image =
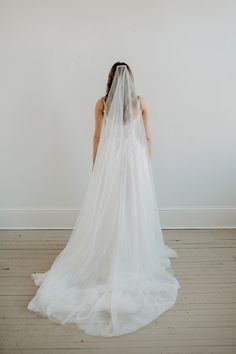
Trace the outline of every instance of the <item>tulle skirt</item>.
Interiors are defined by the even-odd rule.
[[[62,324],[74,324],[89,334],[107,337],[121,335],[133,332],[151,322],[175,304],[180,283],[174,275],[170,257],[177,257],[176,251],[168,246],[164,242],[160,224],[151,164],[142,145],[138,140],[128,136],[125,144],[113,154],[112,159],[105,159],[105,148],[101,141],[100,151],[98,155],[94,169],[91,175],[79,215],[71,235],[65,247],[55,259],[50,269],[44,273],[33,273],[31,276],[38,288],[35,295],[28,304],[27,308],[49,318],[51,321]]]

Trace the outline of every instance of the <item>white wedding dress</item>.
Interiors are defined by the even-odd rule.
[[[175,304],[180,283],[175,277],[171,264],[170,257],[177,257],[176,251],[168,246],[164,242],[159,219],[151,161],[147,154],[147,147],[142,144],[141,134],[144,130],[141,110],[139,106],[138,114],[130,123],[123,126],[123,139],[121,145],[117,129],[110,129],[108,120],[104,123],[98,148],[95,165],[90,178],[85,196],[74,228],[66,246],[55,259],[50,269],[44,273],[33,273],[31,276],[38,287],[35,295],[28,304],[27,308],[49,318],[52,321],[63,324],[75,324],[89,334],[103,336],[116,336],[132,332],[144,326],[152,321]],[[113,142],[107,151],[108,139]]]

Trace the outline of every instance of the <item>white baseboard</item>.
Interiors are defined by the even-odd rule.
[[[160,208],[159,212],[162,229],[191,229],[214,228],[236,228],[236,207],[206,208],[199,208],[190,207],[186,208]],[[79,209],[12,209],[6,210],[2,209],[0,212],[0,229],[73,229],[76,219],[79,214]]]
[[[76,219],[79,213],[79,209],[13,209],[9,210],[0,210],[0,229],[72,229],[74,225]]]
[[[236,228],[236,207],[206,208],[205,207],[199,208],[190,207],[186,208],[179,208],[160,208],[160,216],[161,224],[163,229],[185,229],[218,228],[222,229],[229,228]]]

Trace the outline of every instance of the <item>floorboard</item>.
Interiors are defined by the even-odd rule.
[[[174,307],[164,313],[150,324],[133,333],[119,337],[105,338],[86,335],[82,330],[73,325],[61,326],[52,322],[26,309],[27,304],[36,292],[37,288],[30,277],[33,272],[44,272],[48,269],[59,252],[64,248],[71,233],[71,230],[0,230],[0,354],[99,354],[214,354],[236,354],[236,230],[188,230],[163,230],[165,243],[176,250],[179,258],[172,258],[172,266],[175,274],[181,284],[177,301]]]

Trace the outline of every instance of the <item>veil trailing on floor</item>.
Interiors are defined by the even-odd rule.
[[[33,273],[31,277],[39,288],[27,307],[29,310],[37,312],[55,322],[63,324],[76,324],[88,334],[104,336],[116,336],[132,332],[149,323],[174,305],[180,285],[174,274],[169,257],[177,257],[177,252],[164,243],[159,217],[151,161],[149,154],[140,103],[135,91],[134,83],[125,65],[118,65],[106,101],[102,128],[95,163],[75,226],[65,247],[55,259],[50,269],[44,273]]]

